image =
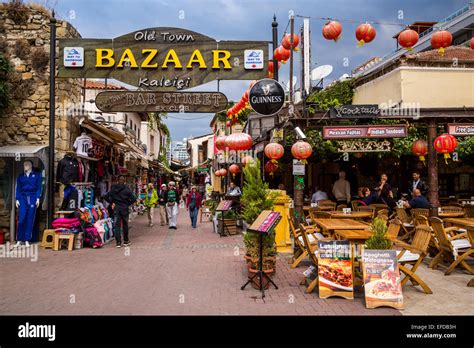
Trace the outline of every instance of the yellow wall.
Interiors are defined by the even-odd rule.
[[[402,100],[405,103],[419,103],[421,108],[440,107],[474,107],[474,69],[451,68],[401,67],[381,77],[356,88],[353,100],[353,104],[379,104],[382,108],[384,103],[397,103]]]

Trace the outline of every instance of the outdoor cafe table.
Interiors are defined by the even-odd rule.
[[[473,228],[474,226],[474,218],[447,218],[443,221],[446,222],[456,226],[469,227]]]
[[[316,209],[320,211],[333,211],[333,207],[329,205],[322,205],[315,207],[311,207],[310,205],[306,205],[302,207],[304,212],[308,213],[310,209]]]
[[[328,213],[330,214],[332,218],[343,219],[359,219],[370,218],[373,216],[372,212],[352,211],[349,213],[344,213],[340,211],[332,211]]]
[[[325,218],[319,218],[312,221],[319,226],[324,230],[326,230],[332,235],[335,230],[367,230],[371,227],[364,223],[351,219],[345,219],[333,218],[329,219]]]
[[[458,218],[463,216],[466,214],[462,211],[458,211],[460,212],[442,212],[438,213],[438,215],[439,217],[444,219],[447,218]]]

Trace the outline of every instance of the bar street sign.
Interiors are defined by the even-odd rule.
[[[215,80],[256,80],[265,78],[267,72],[268,56],[268,41],[218,41],[202,34],[184,29],[163,27],[140,30],[112,39],[59,39],[58,77],[65,78],[112,78],[131,85],[145,89],[160,90],[181,90],[197,86]],[[66,55],[82,58],[81,64],[69,64]]]
[[[305,175],[305,164],[301,161],[297,159],[293,159],[293,175]]]
[[[327,126],[323,127],[323,139],[342,139],[365,138],[402,138],[407,136],[407,130],[405,125],[388,126],[386,125],[368,125],[364,126]]]
[[[330,110],[330,118],[342,119],[365,118],[377,118],[380,114],[380,110],[377,104],[372,105],[344,105],[336,107],[332,107]]]
[[[474,136],[474,124],[470,123],[472,124],[448,124],[448,134],[455,136]]]
[[[228,102],[226,96],[219,92],[166,92],[144,91],[106,91],[98,94],[95,101],[97,108],[104,112],[155,112],[178,113],[216,113],[224,110]]]

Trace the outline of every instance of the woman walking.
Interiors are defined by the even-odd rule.
[[[154,209],[158,201],[158,195],[156,189],[154,189],[154,187],[153,183],[149,183],[148,186],[145,196],[145,200],[144,203],[147,209],[148,213],[149,227],[153,227],[153,223]]]
[[[191,222],[193,228],[196,228],[198,212],[202,205],[202,197],[200,193],[197,190],[196,186],[192,186],[191,191],[188,195],[187,197],[186,204],[186,209],[189,210]]]

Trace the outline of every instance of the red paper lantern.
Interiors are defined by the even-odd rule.
[[[356,37],[358,41],[358,47],[370,42],[376,37],[376,31],[374,27],[370,24],[369,23],[365,23],[358,26],[355,33]]]
[[[452,42],[452,35],[450,32],[446,31],[438,31],[434,33],[433,34],[431,38],[431,45],[434,49],[438,49],[438,53],[444,56],[445,48],[450,46]]]
[[[214,173],[215,176],[220,177],[221,175],[220,174],[220,170],[216,170]]]
[[[424,157],[428,152],[428,145],[426,141],[421,139],[419,139],[414,142],[412,146],[412,153],[417,156],[419,156],[420,162],[421,160],[424,164],[425,162],[425,157]]]
[[[302,141],[299,141],[292,145],[291,152],[294,158],[298,159],[303,161],[303,163],[306,163],[306,159],[310,157],[312,153],[312,148],[310,144],[306,142]]]
[[[237,164],[233,164],[229,167],[229,170],[232,174],[234,178],[236,174],[240,172],[240,168]]]
[[[273,74],[274,72],[274,64],[273,60],[272,60],[268,62],[268,72],[269,72]],[[281,64],[282,63],[278,62],[278,69],[280,68]]]
[[[419,39],[419,35],[418,34],[415,30],[409,29],[405,29],[399,34],[398,38],[398,42],[400,45],[408,50],[411,50],[413,46],[417,43]]]
[[[292,48],[293,50],[297,50],[296,48],[299,44],[299,42],[300,40],[298,35],[297,34],[293,34],[293,46],[291,46],[291,34],[286,34],[283,39],[282,41],[282,45],[286,50],[290,50]]]
[[[251,136],[245,133],[234,133],[226,137],[226,142],[225,140],[226,147],[227,147],[231,150],[239,151],[240,150],[247,150],[251,148],[252,144],[252,140]]]
[[[274,50],[274,58],[278,61],[282,62],[284,65],[289,58],[290,58],[290,51],[281,46],[280,46]]]
[[[227,174],[227,170],[225,168],[221,168],[223,169],[220,169],[220,173],[221,175],[219,176],[226,176]]]
[[[265,164],[264,169],[267,174],[268,172],[270,176],[274,176],[273,175],[278,169],[278,164],[271,161],[269,161]]]
[[[338,41],[341,35],[342,31],[342,26],[339,22],[335,21],[329,21],[323,26],[322,30],[322,34],[325,39],[330,40]]]
[[[282,145],[277,143],[271,143],[267,145],[266,144],[264,151],[265,155],[273,162],[277,162],[275,161],[279,159],[284,155],[284,149]]]
[[[226,136],[218,136],[216,140],[216,149],[220,151],[223,150],[225,150],[225,144]]]
[[[227,127],[231,127],[232,123],[231,121],[226,121],[226,125]]]
[[[249,90],[246,90],[242,96],[242,100],[246,103],[248,102],[249,92]]]
[[[434,147],[437,152],[443,154],[445,159],[446,165],[447,163],[447,159],[451,157],[450,156],[449,154],[453,152],[456,148],[458,144],[458,143],[457,139],[453,136],[449,134],[442,134],[435,139],[434,143]]]
[[[472,39],[471,37],[470,44],[470,48],[474,50],[474,36]]]

